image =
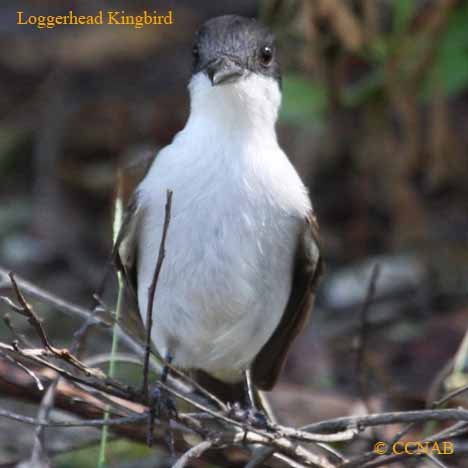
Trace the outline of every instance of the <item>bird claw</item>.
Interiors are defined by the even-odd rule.
[[[235,403],[229,408],[228,412],[228,416],[237,421],[256,428],[263,429],[267,429],[269,425],[267,416],[261,411],[257,409],[252,407],[246,408],[242,408],[239,403]]]
[[[164,440],[166,443],[172,456],[175,456],[174,437],[170,425],[170,420],[178,417],[178,414],[174,398],[165,389],[155,386],[150,393],[150,403],[149,426],[147,441],[149,447],[153,446],[153,431],[154,419],[156,416],[159,420],[166,419],[169,423],[169,430],[165,432]]]
[[[178,414],[176,406],[175,399],[164,389],[158,386],[157,386],[152,389],[150,396],[153,414],[159,419],[163,419],[164,418],[168,420],[172,419],[177,418]]]

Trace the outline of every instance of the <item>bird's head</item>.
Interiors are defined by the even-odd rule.
[[[267,28],[253,19],[232,15],[227,15],[214,18],[204,23],[196,35],[193,50],[193,73],[189,86],[192,112],[211,112],[214,117],[220,119],[244,119],[248,122],[250,117],[276,121],[281,99],[281,80],[280,69],[277,57],[274,36]]]

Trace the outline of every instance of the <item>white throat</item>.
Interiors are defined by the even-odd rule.
[[[205,73],[201,72],[193,76],[189,84],[191,103],[191,111],[187,126],[194,125],[212,133],[214,126],[216,131],[242,133],[242,138],[248,138],[249,134],[254,134],[259,137],[273,136],[276,141],[275,126],[281,101],[281,93],[277,82],[272,78],[249,72],[248,75],[233,83],[213,86]]]

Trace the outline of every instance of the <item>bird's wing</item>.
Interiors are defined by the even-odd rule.
[[[319,250],[318,225],[315,216],[311,213],[304,221],[304,225],[299,237],[296,250],[291,293],[280,323],[271,337],[261,350],[254,360],[251,370],[253,382],[257,387],[263,390],[271,390],[275,384],[285,362],[288,352],[293,340],[300,332],[306,324],[314,299],[317,282],[321,272],[322,264]]]
[[[137,268],[138,246],[137,241],[137,229],[139,222],[139,216],[140,212],[136,193],[134,193],[129,201],[118,236],[115,243],[113,251],[113,257],[116,263],[117,268],[124,276],[127,285],[135,296],[137,295],[137,280],[136,276]]]
[[[121,315],[121,325],[128,331],[137,338],[142,339],[144,336],[144,328],[140,317],[138,305],[137,272],[138,250],[138,243],[137,234],[142,214],[142,209],[139,204],[137,191],[130,198],[119,233],[116,240],[113,251],[113,256],[116,267],[122,274],[124,278],[125,294],[126,305],[125,310],[126,313]]]
[[[118,192],[123,202],[128,204],[123,219],[122,224],[113,248],[113,256],[114,262],[118,270],[121,271],[125,278],[127,288],[136,301],[137,295],[137,269],[138,247],[137,235],[138,229],[142,216],[142,208],[139,199],[137,186],[144,179],[155,159],[153,152],[143,152],[136,161],[121,170],[118,182]]]

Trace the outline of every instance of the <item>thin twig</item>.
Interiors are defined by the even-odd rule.
[[[33,446],[30,459],[30,466],[34,467],[37,466],[50,465],[47,450],[45,446],[44,430],[44,426],[36,425]],[[47,423],[49,416],[54,404],[55,398],[55,392],[60,378],[56,378],[49,386],[43,397],[38,409],[37,417],[38,421],[42,421]]]
[[[302,427],[301,429],[306,431],[323,432],[341,431],[351,427],[355,427],[362,429],[375,426],[409,422],[446,421],[455,420],[468,422],[468,410],[461,409],[424,410],[380,413],[363,416],[341,417],[319,422]]]
[[[287,437],[297,440],[308,442],[339,442],[352,440],[356,436],[359,431],[356,427],[352,427],[343,431],[338,432],[331,434],[323,434],[307,432],[296,429],[291,428],[278,425],[272,425],[271,428],[275,429],[279,433]]]
[[[55,403],[56,391],[61,381],[61,378],[59,375],[52,381],[42,399],[37,415],[38,420],[47,421]],[[49,463],[48,451],[45,444],[44,431],[44,426],[37,425],[36,427],[33,447],[30,460],[31,466],[36,466],[40,460]],[[92,317],[88,317],[83,324],[74,334],[70,348],[71,353],[79,353],[82,343],[90,327],[94,325]]]
[[[29,323],[34,327],[45,348],[52,352],[55,351],[53,347],[50,343],[41,322],[39,318],[35,313],[33,309],[30,305],[26,300],[21,292],[15,279],[14,273],[10,271],[9,275],[12,285],[14,291],[18,301],[21,307],[11,305],[12,309],[21,314],[27,318]]]
[[[401,454],[393,454],[386,456],[382,456],[377,460],[372,461],[365,463],[362,462],[365,456],[356,460],[343,464],[343,468],[376,468],[382,466],[386,466],[390,463],[407,457],[407,453]],[[450,439],[459,435],[467,434],[468,430],[468,424],[464,423],[458,423],[447,429],[422,440],[420,443],[424,444],[427,443],[439,442]]]
[[[359,333],[356,339],[355,345],[356,355],[356,373],[359,392],[360,395],[367,412],[370,413],[368,384],[366,372],[366,362],[365,355],[367,342],[368,328],[368,313],[374,297],[375,295],[376,285],[380,272],[380,268],[379,264],[375,264],[372,269],[365,299],[360,310],[359,317],[359,321],[360,325],[359,329]]]
[[[141,415],[111,418],[92,419],[76,421],[45,421],[40,419],[22,415],[9,411],[0,408],[0,417],[4,417],[8,419],[17,421],[25,424],[43,427],[58,427],[62,428],[85,427],[99,427],[117,425],[142,423],[140,422],[146,418],[146,415]]]
[[[210,440],[206,440],[196,445],[189,450],[181,457],[177,461],[173,466],[173,468],[185,468],[189,464],[191,460],[199,458],[203,455],[203,453],[210,449],[214,445],[214,441]]]
[[[447,402],[452,399],[467,391],[468,391],[468,384],[467,384],[452,391],[436,401],[431,404],[431,408],[434,408],[439,407]]]
[[[146,399],[150,400],[149,381],[149,366],[151,351],[151,336],[153,324],[153,313],[156,289],[166,252],[165,245],[171,216],[172,198],[173,192],[167,189],[164,224],[155,268],[151,283],[148,289],[148,297],[146,323],[145,350],[143,370],[142,392]],[[149,400],[150,408],[148,412],[148,438],[147,443],[150,448],[153,444],[154,422],[155,415],[154,402]],[[172,431],[170,438],[172,441]]]
[[[155,294],[158,281],[165,255],[165,244],[171,216],[172,200],[173,192],[167,189],[164,222],[157,260],[151,284],[148,289],[148,298],[146,324],[145,350],[143,372],[143,377],[142,392],[148,399],[149,393],[149,363],[151,351],[151,335],[153,323],[153,313]]]
[[[21,289],[30,296],[45,304],[49,305],[59,312],[71,316],[75,316],[86,319],[91,318],[96,325],[100,325],[108,333],[112,332],[111,323],[97,316],[94,316],[94,312],[64,299],[31,283],[15,274],[15,278],[16,282]],[[134,339],[119,328],[117,331],[121,340],[138,355],[143,355],[143,350],[140,344],[135,341]],[[0,266],[0,278],[2,289],[7,280],[11,286],[11,283],[9,280],[8,271]]]
[[[45,350],[56,357],[65,361],[83,372],[87,373],[91,370],[82,363],[67,349],[60,349],[52,346],[39,317],[38,317],[33,308],[26,300],[21,291],[16,281],[14,273],[10,271],[9,275],[12,286],[20,306],[13,303],[9,298],[4,297],[0,298],[11,307],[12,310],[27,318],[29,323],[33,326],[41,341]]]
[[[425,453],[425,457],[432,461],[434,465],[439,467],[442,468],[449,468],[448,466],[443,463],[437,458],[431,454],[429,453]]]
[[[42,383],[35,373],[30,369],[20,362],[14,359],[10,356],[9,355],[2,352],[0,355],[7,360],[17,366],[21,369],[34,380],[35,383],[38,390],[42,392],[44,389],[44,387]]]

